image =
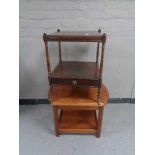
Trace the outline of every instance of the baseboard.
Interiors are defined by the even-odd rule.
[[[19,99],[19,105],[31,105],[44,104],[49,104],[48,99]]]
[[[134,104],[135,102],[135,98],[110,98],[108,103],[129,103]]]
[[[45,104],[49,104],[48,99],[19,99],[19,105],[32,105]],[[126,103],[135,104],[135,98],[110,98],[108,103],[113,103],[111,104],[118,103]]]

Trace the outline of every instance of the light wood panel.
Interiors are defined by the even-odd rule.
[[[96,100],[97,96],[97,88],[89,87],[78,87],[68,86],[62,85],[64,86],[54,86],[49,89],[49,99],[50,103],[54,106],[72,106],[70,107],[79,106],[87,106],[92,107],[101,106],[105,106],[108,101],[109,96],[108,89],[103,85],[102,85],[100,93],[100,95],[99,106]]]
[[[59,132],[62,133],[96,133],[97,127],[96,117],[94,111],[92,110],[77,111],[71,110],[64,110],[62,116],[60,120],[61,120],[59,124]]]

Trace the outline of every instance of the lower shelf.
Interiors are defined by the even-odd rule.
[[[63,110],[61,116],[60,114],[59,123],[59,132],[62,133],[96,133],[97,126],[96,111],[94,110],[74,110],[76,111],[70,110]]]

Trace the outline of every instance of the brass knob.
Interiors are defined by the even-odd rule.
[[[73,80],[72,83],[73,85],[77,85],[77,81],[75,80]]]

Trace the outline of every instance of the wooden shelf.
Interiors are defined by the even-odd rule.
[[[100,32],[94,31],[62,31],[60,32],[56,32],[52,34],[47,34],[49,35],[44,34],[44,40],[51,41],[59,41],[68,42],[66,41],[75,42],[99,42],[104,40],[105,38],[105,34],[101,34]]]
[[[62,133],[96,133],[97,125],[96,119],[96,115],[95,111],[91,110],[83,110],[79,111],[81,110],[76,111],[70,110],[63,110],[59,123],[59,132]]]
[[[100,86],[101,84],[101,80],[99,77],[99,71],[98,64],[95,62],[87,62],[69,61],[62,61],[61,63],[60,61],[54,70],[51,75],[51,83],[54,84],[64,84],[77,85],[94,86]]]
[[[97,108],[100,106],[105,106],[108,101],[109,95],[108,89],[103,85],[101,87],[100,94],[99,105],[96,100],[97,98],[97,88],[89,87],[77,87],[64,85],[62,86],[52,86],[49,90],[48,96],[49,100],[50,101],[52,105],[62,107],[72,107],[70,108],[78,107],[85,108],[83,107],[90,108]]]

